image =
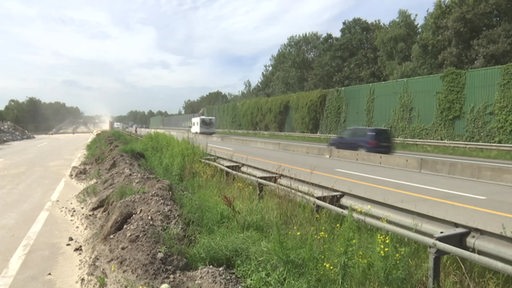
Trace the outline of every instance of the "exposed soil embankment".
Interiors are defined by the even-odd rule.
[[[88,159],[79,166],[72,169],[70,177],[87,184],[77,197],[77,207],[72,208],[73,215],[80,220],[86,235],[78,251],[82,253],[80,282],[82,287],[166,287],[231,287],[240,287],[240,281],[229,272],[221,268],[207,267],[193,271],[188,271],[186,258],[176,249],[172,249],[173,244],[184,243],[185,228],[180,218],[179,208],[173,201],[170,183],[157,178],[138,165],[145,155],[138,154],[131,156],[119,152],[118,146],[114,139],[108,139],[108,150],[93,159]]]

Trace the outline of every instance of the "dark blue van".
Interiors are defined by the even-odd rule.
[[[367,127],[352,127],[342,132],[341,135],[334,138],[329,141],[328,145],[338,149],[355,150],[363,150],[367,152],[389,154],[393,151],[393,146],[391,133],[390,129],[385,128]]]

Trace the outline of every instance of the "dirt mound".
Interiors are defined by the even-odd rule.
[[[8,122],[0,121],[0,144],[5,142],[16,141],[17,141],[34,138],[35,137],[22,128],[10,122]]]
[[[129,156],[120,152],[112,138],[109,142],[109,149],[97,157],[84,162],[79,166],[72,169],[70,177],[82,182],[88,182],[86,187],[77,195],[78,207],[73,208],[72,214],[80,220],[86,232],[85,240],[74,250],[82,254],[80,283],[82,287],[158,287],[162,285],[170,287],[241,287],[240,282],[232,273],[221,268],[205,267],[196,271],[187,271],[187,260],[181,255],[179,249],[172,249],[174,243],[184,243],[185,228],[180,218],[179,210],[172,199],[171,185],[166,181],[157,178],[140,167],[139,161],[144,155]]]

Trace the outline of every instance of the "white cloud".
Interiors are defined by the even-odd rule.
[[[337,34],[343,21],[356,17],[370,19],[376,15],[388,21],[395,17],[399,8],[416,8],[413,3],[422,3],[418,7],[430,7],[433,0],[409,1],[401,0],[380,1],[330,0],[248,0],[244,1],[226,0],[129,0],[123,1],[77,0],[71,1],[49,0],[2,0],[0,4],[0,92],[0,109],[12,98],[37,97],[44,101],[63,101],[69,105],[78,106],[87,113],[97,113],[98,109],[122,115],[130,110],[165,110],[176,113],[185,100],[198,98],[210,91],[220,89],[226,92],[235,92],[243,87],[243,81],[249,79],[256,84],[264,65],[289,36],[313,31]],[[381,6],[386,9],[374,9]]]

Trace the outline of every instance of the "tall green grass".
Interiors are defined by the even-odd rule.
[[[133,154],[138,153],[143,155],[145,165],[150,169],[159,177],[168,180],[174,185],[178,185],[182,183],[196,175],[195,167],[200,161],[204,154],[199,148],[192,145],[185,140],[178,140],[165,134],[159,133],[152,133],[147,135],[140,140],[125,147],[124,150],[129,151]]]
[[[224,266],[235,269],[240,277],[244,279],[248,287],[425,287],[427,283],[428,248],[412,241],[359,223],[350,216],[346,217],[323,210],[317,213],[311,205],[294,201],[271,190],[266,190],[263,199],[258,199],[256,185],[242,180],[234,179],[208,167],[201,167],[204,178],[187,181],[186,192],[177,195],[194,240],[192,245],[187,249],[188,258],[195,266],[208,265]],[[442,285],[446,287],[509,287],[512,283],[512,278],[483,268],[455,257],[444,256]]]
[[[116,188],[113,193],[109,196],[108,202],[112,202],[112,203],[121,201],[122,200],[128,198],[132,196],[140,193],[144,193],[146,191],[141,187],[135,187],[134,185],[125,183]]]
[[[204,154],[186,141],[179,141],[163,134],[151,134],[138,141],[127,146],[126,151],[143,154],[145,165],[160,177],[170,180],[179,190],[173,193],[187,225],[187,244],[177,250],[172,240],[177,236],[169,232],[163,251],[183,251],[193,268],[205,265],[223,266],[233,269],[244,281],[246,287],[425,287],[427,282],[427,248],[404,238],[356,222],[351,216],[343,217],[325,210],[317,212],[311,205],[294,201],[270,189],[266,189],[263,198],[258,198],[255,184],[228,175],[199,161]],[[444,256],[443,261],[442,287],[512,287],[512,277],[491,271],[456,257]]]
[[[94,161],[99,162],[103,161],[108,154],[107,151],[111,148],[111,144],[116,143],[123,146],[129,145],[135,141],[135,138],[127,134],[117,130],[111,131],[105,131],[98,134],[87,144],[86,149],[86,154],[85,161]]]
[[[294,201],[268,190],[263,199],[259,199],[254,185],[242,180],[232,180],[215,171],[206,172],[208,181],[192,181],[187,188],[194,193],[180,194],[178,198],[189,225],[193,226],[194,243],[188,250],[188,259],[197,266],[206,265],[226,266],[234,269],[246,282],[249,287],[414,287],[423,286],[426,282],[426,268],[427,259],[426,248],[399,237],[360,224],[354,221],[352,217],[342,217],[324,210],[317,213],[311,205]]]

